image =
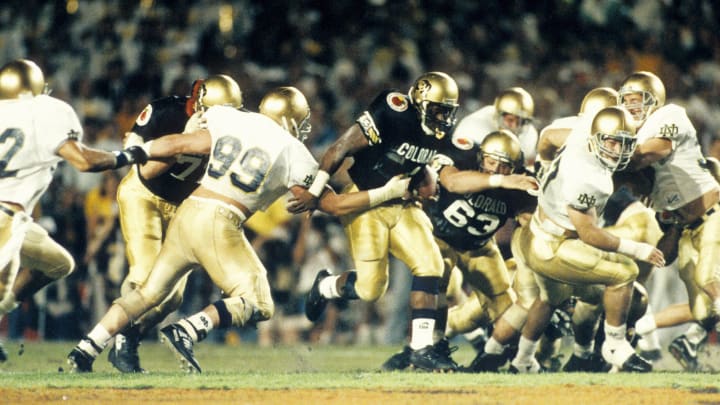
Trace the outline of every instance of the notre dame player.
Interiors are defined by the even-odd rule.
[[[455,368],[454,362],[433,351],[433,326],[435,322],[440,279],[443,271],[442,256],[433,240],[430,220],[420,207],[411,202],[397,199],[362,212],[340,216],[349,240],[356,270],[333,275],[327,270],[320,270],[308,295],[305,308],[307,318],[314,322],[320,317],[329,299],[345,298],[375,301],[385,293],[388,285],[388,262],[390,253],[408,265],[413,275],[410,301],[412,325],[410,340],[410,365],[427,370],[449,370]],[[396,175],[423,176],[430,159],[450,145],[450,133],[455,123],[455,116],[458,105],[458,86],[450,76],[441,72],[427,72],[415,80],[407,95],[395,90],[387,90],[380,93],[369,107],[343,135],[330,147],[321,160],[320,170],[310,189],[300,196],[295,212],[317,208],[318,199],[331,175],[336,172],[345,158],[352,157],[354,162],[348,171],[353,185],[346,188],[345,192],[375,188],[384,184]]]
[[[439,192],[436,200],[426,203],[426,210],[432,222],[434,236],[444,259],[444,274],[441,286],[441,297],[447,288],[452,270],[456,266],[461,272],[464,280],[472,289],[471,299],[447,312],[447,305],[439,304],[436,330],[445,332],[446,320],[452,335],[468,332],[478,327],[477,309],[488,316],[491,324],[513,303],[515,294],[511,288],[511,280],[501,253],[494,240],[494,234],[509,219],[523,212],[532,212],[536,204],[536,198],[526,192],[538,188],[535,178],[524,174],[523,159],[520,142],[514,134],[506,129],[489,133],[477,147],[471,141],[463,142],[461,138],[455,138],[453,151],[445,155],[437,155],[431,165],[439,174]],[[401,369],[408,366],[409,349],[405,348],[382,365],[385,370]],[[446,337],[436,344],[436,350],[448,350],[448,341]]]
[[[181,202],[196,189],[207,165],[207,156],[197,155],[180,155],[173,159],[162,161],[151,161],[133,168],[120,183],[117,194],[121,226],[126,245],[129,270],[121,288],[122,296],[140,287],[145,283],[162,244],[169,222]],[[138,116],[126,143],[139,143],[156,139],[164,135],[183,132],[192,115],[214,105],[229,105],[241,109],[243,100],[240,87],[231,77],[224,75],[212,75],[203,80],[195,81],[191,96],[171,96],[152,101]],[[114,348],[109,351],[108,358],[115,368],[123,372],[142,372],[137,349],[143,334],[180,306],[187,278],[183,277],[171,294],[162,304],[154,308],[123,334],[116,335]]]

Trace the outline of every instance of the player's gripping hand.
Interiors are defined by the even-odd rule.
[[[113,152],[116,158],[116,162],[114,168],[115,169],[127,166],[134,164],[143,164],[147,162],[148,158],[148,153],[143,146],[133,145],[121,151],[117,151]]]
[[[511,174],[509,175],[502,176],[500,187],[507,189],[513,189],[527,191],[538,190],[539,186],[538,182],[534,177],[522,174]]]

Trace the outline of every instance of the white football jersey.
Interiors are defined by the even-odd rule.
[[[580,132],[577,125],[566,142],[563,151],[557,156],[542,183],[538,203],[547,217],[557,224],[568,230],[576,230],[568,216],[567,207],[570,206],[581,211],[595,207],[599,222],[608,199],[614,190],[612,178],[612,172],[603,165],[589,148],[587,132]],[[597,224],[602,227],[602,222]]]
[[[498,123],[496,119],[496,111],[494,105],[488,105],[463,118],[457,125],[453,133],[453,139],[462,138],[469,139],[478,145],[490,133],[499,130]],[[521,145],[521,149],[524,155],[526,166],[531,166],[535,159],[538,139],[538,134],[536,128],[531,123],[523,127],[521,131],[517,134]]]
[[[26,212],[31,212],[36,204],[51,182],[58,163],[63,160],[56,152],[68,140],[82,140],[82,127],[78,117],[70,105],[58,99],[45,95],[33,97],[28,96],[17,99],[0,100],[0,200],[11,202],[23,206]]]
[[[698,198],[709,191],[719,186],[708,170],[704,168],[705,161],[698,142],[695,129],[687,115],[685,109],[675,104],[668,104],[658,109],[649,116],[638,132],[638,145],[652,138],[665,138],[671,140],[673,150],[669,156],[651,165],[655,171],[655,179],[651,196],[653,208],[657,210],[675,210]]]
[[[307,187],[313,182],[319,165],[303,143],[291,135],[271,119],[261,114],[239,110],[224,106],[215,106],[208,109],[205,116],[212,141],[209,163],[201,183],[203,187],[238,201],[251,211],[264,210],[278,198],[287,192],[291,186],[298,185]]]

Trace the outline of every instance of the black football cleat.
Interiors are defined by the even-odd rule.
[[[672,341],[668,349],[672,355],[682,366],[684,370],[693,372],[699,370],[698,359],[698,350],[700,345],[691,343],[685,335],[680,335]]]
[[[404,370],[410,366],[410,355],[412,350],[409,346],[405,346],[402,351],[396,353],[392,355],[389,359],[385,361],[381,367],[382,371],[399,371]]]
[[[194,356],[193,347],[194,343],[189,335],[184,328],[176,324],[171,324],[161,329],[159,333],[159,340],[172,350],[181,363],[181,367],[186,371],[190,373],[196,372],[201,373],[200,365]]]
[[[505,365],[509,358],[507,354],[507,349],[503,353],[497,354],[487,353],[483,351],[477,354],[476,356],[468,366],[461,368],[461,371],[473,373],[488,372],[498,372],[499,368]]]
[[[67,358],[67,362],[70,367],[70,372],[79,373],[87,373],[92,372],[92,366],[94,359],[92,356],[76,346],[69,354]]]
[[[652,371],[652,364],[648,361],[640,356],[636,354],[632,354],[628,359],[626,359],[621,368],[620,371],[625,372],[629,372],[644,373]]]
[[[321,281],[332,274],[328,269],[322,269],[317,274],[313,284],[306,297],[305,308],[306,318],[313,322],[318,320],[326,308],[328,301],[325,297],[322,296],[319,290],[319,285]]]
[[[0,363],[7,361],[8,357],[8,354],[4,347],[3,346],[1,342],[0,344]]]
[[[416,370],[437,372],[451,372],[456,370],[457,366],[454,361],[440,354],[436,351],[435,346],[430,345],[418,350],[412,350],[410,356],[410,366]]]
[[[574,354],[573,353],[567,363],[563,366],[562,371],[567,372],[578,372],[601,373],[607,373],[613,367],[603,359],[601,355],[593,353],[587,358],[582,358]]]
[[[117,335],[115,342],[115,344],[108,354],[108,361],[118,370],[124,373],[146,373],[146,370],[141,367],[139,359],[138,349],[140,342],[138,336],[128,335],[129,336]]]
[[[454,365],[453,369],[455,370],[458,368],[458,364],[453,360],[451,356],[454,352],[458,350],[458,346],[450,346],[449,340],[444,337],[433,345],[433,349],[436,353],[444,362],[448,362]]]
[[[532,362],[527,364],[517,364],[512,362],[508,368],[508,372],[514,374],[534,374],[543,373],[547,370],[544,370],[537,360],[533,358]]]

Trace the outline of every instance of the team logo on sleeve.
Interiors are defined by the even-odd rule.
[[[141,112],[136,121],[136,125],[142,126],[146,125],[149,121],[152,114],[153,108],[152,110],[152,105],[147,105],[143,111]]]
[[[360,126],[363,133],[371,146],[378,144],[382,142],[379,132],[372,117],[367,110],[357,119],[357,122]]]
[[[464,150],[470,150],[473,146],[474,145],[473,141],[467,138],[461,137],[453,137],[452,140],[453,145],[459,149]]]
[[[393,110],[398,112],[402,112],[407,110],[409,104],[405,95],[401,93],[397,92],[392,92],[387,95],[386,100],[389,107]]]
[[[596,199],[594,196],[583,193],[578,198],[578,202],[583,205],[587,207],[588,209],[593,207],[596,203]]]
[[[659,133],[661,137],[666,138],[671,138],[675,137],[678,133],[679,132],[679,128],[674,124],[667,124],[663,126],[660,129]]]
[[[70,140],[79,140],[80,134],[80,132],[75,130],[76,129],[70,129],[68,133],[67,134],[67,138]]]

